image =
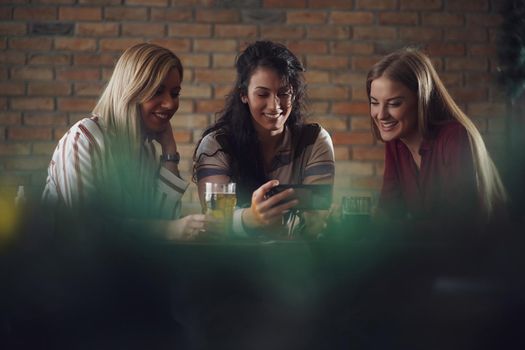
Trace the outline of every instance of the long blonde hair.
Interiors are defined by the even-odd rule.
[[[451,120],[457,121],[466,129],[471,147],[476,173],[477,186],[482,208],[488,217],[492,216],[497,205],[501,205],[507,201],[507,194],[497,169],[488,152],[481,135],[474,124],[455,102],[446,89],[433,66],[429,57],[419,50],[412,48],[403,48],[386,56],[372,67],[367,76],[366,86],[369,99],[372,81],[383,76],[403,84],[418,96],[418,129],[424,139],[431,138],[437,126]],[[372,120],[372,131],[377,139],[381,140],[380,132]]]
[[[139,209],[131,209],[135,214],[140,213],[154,195],[154,159],[145,156],[144,141],[148,136],[142,124],[141,111],[141,104],[151,99],[158,89],[171,69],[177,69],[182,81],[183,71],[181,61],[174,53],[167,49],[151,43],[141,43],[126,49],[117,62],[109,81],[92,112],[102,119],[106,132],[106,175],[104,184],[110,192],[118,191],[115,200],[122,202],[131,207],[139,205]]]

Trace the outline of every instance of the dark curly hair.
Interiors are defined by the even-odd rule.
[[[196,148],[197,150],[202,138],[215,131],[219,135],[225,135],[221,138],[228,141],[227,149],[222,149],[232,157],[231,179],[241,184],[241,190],[250,193],[266,181],[263,169],[262,157],[259,147],[259,141],[252,120],[248,104],[242,103],[241,96],[247,95],[250,79],[257,68],[262,67],[274,70],[282,81],[282,85],[290,87],[293,92],[291,112],[285,124],[292,136],[292,140],[296,139],[298,132],[304,121],[306,98],[304,74],[305,69],[299,60],[288,48],[281,44],[268,41],[256,41],[248,46],[237,58],[235,65],[237,73],[235,85],[227,97],[225,108],[219,112],[216,122],[205,130]],[[197,162],[196,156],[194,153],[194,161]],[[194,170],[194,181],[196,176]]]

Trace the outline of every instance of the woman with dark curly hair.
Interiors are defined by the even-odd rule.
[[[234,234],[284,232],[292,226],[302,227],[296,223],[309,221],[308,229],[313,232],[319,228],[313,223],[323,220],[309,220],[303,215],[296,216],[290,210],[298,201],[289,199],[294,190],[288,190],[273,196],[266,195],[277,184],[333,184],[334,174],[333,146],[329,134],[317,124],[304,124],[305,86],[302,64],[292,52],[283,45],[267,41],[257,41],[246,48],[236,59],[237,80],[217,121],[204,132],[195,152],[194,177],[198,185],[201,202],[204,203],[204,187],[206,182],[226,183],[237,182],[238,209],[234,213],[233,228]]]

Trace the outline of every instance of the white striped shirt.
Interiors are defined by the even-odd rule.
[[[64,206],[70,209],[82,208],[86,204],[96,203],[100,194],[101,189],[97,188],[105,174],[104,168],[107,163],[105,156],[105,131],[103,122],[99,117],[94,117],[82,119],[70,128],[66,134],[61,138],[54,152],[48,168],[48,175],[42,198],[44,203],[55,206]],[[152,169],[157,175],[156,196],[158,203],[154,217],[162,219],[174,219],[180,217],[181,205],[180,200],[189,184],[175,175],[164,167],[160,167],[153,143],[146,140],[145,145],[146,155],[156,160],[159,170]],[[120,201],[126,201],[123,197]]]

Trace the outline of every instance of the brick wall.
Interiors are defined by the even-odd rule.
[[[186,179],[190,177],[192,152],[201,132],[214,118],[214,113],[223,106],[224,97],[234,80],[233,62],[236,54],[250,41],[261,38],[283,42],[297,54],[306,65],[309,89],[311,120],[321,123],[332,134],[337,160],[337,196],[352,190],[377,190],[381,184],[383,147],[371,137],[364,84],[366,72],[381,56],[401,46],[418,45],[427,49],[451,92],[461,106],[475,121],[496,158],[503,152],[506,126],[506,105],[502,90],[494,81],[497,64],[496,43],[500,21],[495,0],[160,0],[21,0],[12,4],[0,3],[0,186],[3,191],[12,191],[17,184],[24,184],[38,193],[44,184],[46,167],[56,143],[71,124],[89,113],[111,72],[113,64],[123,49],[137,42],[150,41],[169,47],[182,58],[185,70],[180,110],[172,120],[182,157],[181,170]],[[195,203],[196,197],[193,185],[184,201]]]

